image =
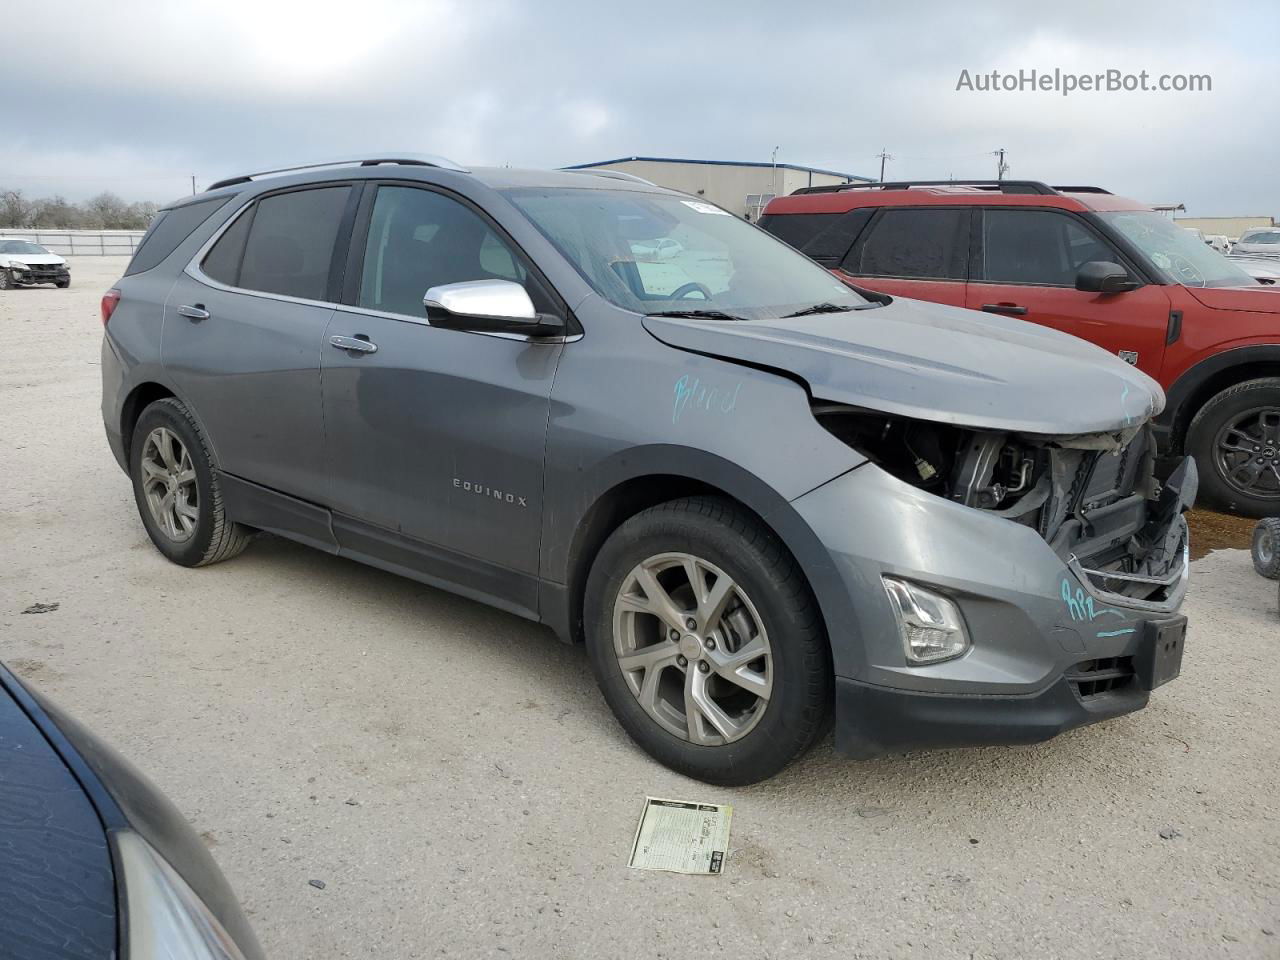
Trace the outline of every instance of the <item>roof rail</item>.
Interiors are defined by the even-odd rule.
[[[470,171],[458,164],[441,156],[422,154],[404,154],[394,157],[382,157],[359,159],[335,160],[287,166],[230,177],[214,182],[207,188],[206,192],[233,185],[251,182],[257,178],[327,167],[396,165],[436,167],[466,173]]]
[[[1054,185],[1053,189],[1061,193],[1091,193],[1111,195],[1111,191],[1096,186],[1082,185]]]
[[[605,169],[573,169],[569,168],[566,172],[597,176],[612,179],[630,181],[652,186],[657,186],[653,182],[632,174],[620,171]]]
[[[1029,194],[1052,195],[1058,193],[1057,189],[1039,181],[1027,180],[916,180],[910,181],[854,183],[807,187],[797,189],[792,195],[840,192],[848,190],[902,190],[926,187],[966,186],[1009,194]]]

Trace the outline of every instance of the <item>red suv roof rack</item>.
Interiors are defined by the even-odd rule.
[[[1068,192],[1110,193],[1102,188],[1085,186],[1054,187],[1040,181],[1028,180],[915,180],[908,181],[856,183],[806,187],[795,190],[792,195],[840,192],[848,190],[902,190],[920,188],[957,186],[970,187],[1009,194],[1028,194],[1051,195]]]

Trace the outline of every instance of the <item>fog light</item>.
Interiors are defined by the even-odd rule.
[[[908,663],[914,665],[929,664],[958,657],[968,650],[970,643],[959,609],[953,601],[944,596],[915,584],[887,576],[882,579],[896,616]]]

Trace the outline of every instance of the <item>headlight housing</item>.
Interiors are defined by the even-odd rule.
[[[964,654],[971,645],[964,622],[957,605],[950,599],[936,592],[905,580],[884,576],[882,580],[895,614],[908,665],[927,665],[953,659]]]
[[[10,261],[9,264],[9,268],[14,271],[23,272],[29,269],[28,265],[22,262]]]
[[[184,880],[144,838],[130,830],[119,830],[111,835],[116,864],[123,881],[126,942],[121,953],[132,960],[163,960],[179,956],[185,960],[245,960],[244,955],[221,924]]]

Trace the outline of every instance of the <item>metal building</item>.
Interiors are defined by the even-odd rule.
[[[772,196],[788,194],[801,187],[857,182],[870,182],[870,178],[848,173],[785,163],[724,161],[635,156],[575,165],[563,169],[610,169],[632,174],[659,185],[703,197],[753,222]]]

